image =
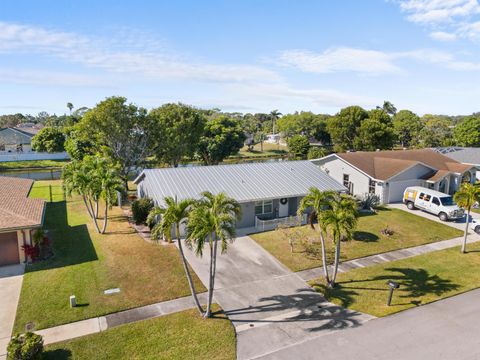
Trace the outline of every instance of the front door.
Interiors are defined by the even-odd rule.
[[[287,217],[288,215],[288,198],[282,198],[281,200],[280,198],[279,209],[279,217]]]
[[[0,233],[0,266],[7,265],[18,264],[20,261],[19,256],[19,252],[17,238],[17,232],[10,232],[8,233]]]

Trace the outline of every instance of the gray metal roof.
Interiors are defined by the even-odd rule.
[[[436,148],[435,151],[442,153],[442,154],[455,160],[462,163],[476,165],[480,165],[480,148],[468,147],[445,147],[443,148]]]
[[[201,192],[208,191],[215,193],[223,192],[240,202],[248,202],[269,199],[300,196],[304,196],[310,187],[315,187],[323,191],[327,190],[346,191],[345,187],[326,174],[310,161],[284,161],[280,162],[272,162],[193,167],[175,168],[145,169],[134,182],[138,184],[142,183],[146,195],[161,204],[165,196],[175,196],[179,199],[188,198],[198,198]]]

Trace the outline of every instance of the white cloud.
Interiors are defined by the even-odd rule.
[[[117,38],[108,40],[91,38],[74,33],[66,32],[19,24],[0,22],[0,53],[33,53],[61,59],[88,67],[105,69],[111,72],[137,74],[151,78],[196,80],[214,82],[236,82],[279,81],[279,75],[267,69],[252,65],[234,64],[221,65],[207,64],[187,60],[164,49],[160,46],[161,42],[157,41],[147,34],[134,32],[124,39]]]
[[[293,67],[305,72],[314,73],[353,72],[371,75],[378,75],[390,73],[397,73],[401,71],[392,61],[391,55],[380,51],[341,47],[341,48],[328,49],[321,53],[316,53],[306,50],[288,50],[281,53],[278,60],[279,64]]]
[[[47,85],[76,86],[105,86],[105,82],[98,78],[90,76],[72,73],[37,70],[26,70],[7,68],[0,68],[0,81],[5,82],[20,84]]]
[[[429,35],[431,38],[435,40],[447,42],[456,40],[457,39],[457,35],[456,34],[442,31],[434,31],[436,32],[431,32]]]

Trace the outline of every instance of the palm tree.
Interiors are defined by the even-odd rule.
[[[301,217],[307,208],[311,208],[311,213],[309,214],[308,221],[312,229],[316,229],[314,223],[316,219],[318,223],[317,227],[320,239],[322,256],[322,261],[325,280],[328,285],[330,282],[326,253],[325,237],[326,229],[323,219],[324,210],[330,206],[330,202],[336,197],[337,193],[333,191],[321,191],[317,188],[311,187],[308,193],[302,200],[298,209],[298,216]]]
[[[471,210],[473,206],[476,202],[480,202],[480,188],[470,183],[464,183],[460,188],[454,195],[454,201],[461,207],[467,210],[466,221],[464,233],[464,238],[461,249],[462,254],[466,252],[466,247],[468,231],[469,222]]]
[[[341,248],[341,242],[344,240],[349,240],[352,238],[354,230],[357,224],[357,203],[354,198],[348,195],[340,194],[335,194],[335,196],[328,204],[328,208],[323,211],[321,218],[327,231],[330,235],[335,245],[335,255],[333,271],[329,285],[332,289],[334,287],[338,270]]]
[[[221,249],[222,253],[226,252],[228,247],[228,242],[234,240],[236,233],[235,231],[236,221],[241,215],[241,211],[240,206],[237,201],[229,197],[223,192],[216,195],[209,192],[202,192],[202,199],[194,203],[192,211],[190,213],[187,228],[187,246],[194,248],[195,252],[198,256],[202,256],[205,244],[208,243],[210,254],[209,279],[208,296],[207,308],[204,317],[211,317],[211,307],[215,283],[217,250],[219,240],[221,243]]]
[[[272,120],[272,131],[275,136],[275,130],[276,120],[278,120],[282,114],[277,109],[270,111],[270,116]]]
[[[111,209],[112,205],[114,202],[118,192],[123,188],[123,182],[118,173],[117,169],[108,161],[103,159],[99,163],[100,167],[96,170],[96,176],[98,180],[100,189],[100,197],[105,201],[104,220],[103,226],[101,232],[103,235],[106,231],[108,219],[108,210]]]
[[[70,115],[72,114],[72,110],[74,107],[74,105],[70,102],[67,103],[67,108],[69,109]]]
[[[170,240],[172,227],[175,229],[175,236],[177,240],[178,247],[183,264],[184,269],[193,298],[198,309],[201,315],[205,314],[200,304],[188,265],[187,261],[184,254],[183,247],[180,236],[180,227],[182,224],[186,224],[190,210],[194,201],[191,199],[184,199],[180,201],[171,197],[165,197],[164,199],[165,207],[154,207],[150,212],[147,219],[149,225],[154,224],[152,231],[152,238],[157,239],[161,236],[167,236]],[[160,216],[160,221],[156,222],[157,216]]]

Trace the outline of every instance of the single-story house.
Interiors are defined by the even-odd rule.
[[[358,196],[363,196],[368,192],[379,196],[382,203],[389,203],[398,202],[402,200],[404,190],[409,186],[421,186],[430,188],[444,193],[453,194],[463,181],[475,182],[476,170],[475,166],[461,163],[431,149],[421,149],[417,150],[382,151],[370,152],[351,152],[334,154],[318,159],[310,160],[336,180],[346,186],[351,194]]]
[[[32,139],[35,134],[31,132],[24,129],[9,127],[11,128],[0,128],[0,153],[5,152],[5,153],[26,152],[31,152],[31,143]]]
[[[0,266],[16,264],[26,261],[22,245],[31,245],[33,232],[43,226],[44,218],[45,204],[44,200],[27,198],[33,184],[33,180],[27,179],[0,176]]]
[[[142,198],[147,197],[151,198],[156,205],[162,205],[164,197],[168,196],[175,197],[179,200],[187,198],[199,198],[202,192],[207,191],[214,193],[224,192],[241,204],[242,215],[237,224],[237,228],[255,228],[259,230],[271,228],[280,223],[291,221],[296,217],[299,202],[308,192],[311,187],[315,187],[321,190],[332,190],[344,193],[347,189],[309,161],[281,161],[279,162],[250,163],[227,165],[187,167],[173,168],[151,169],[144,170],[136,179],[138,197]]]
[[[477,180],[480,181],[480,148],[470,147],[444,147],[442,148],[435,148],[434,150],[454,160],[464,164],[471,165],[475,166],[477,171],[476,176]]]

